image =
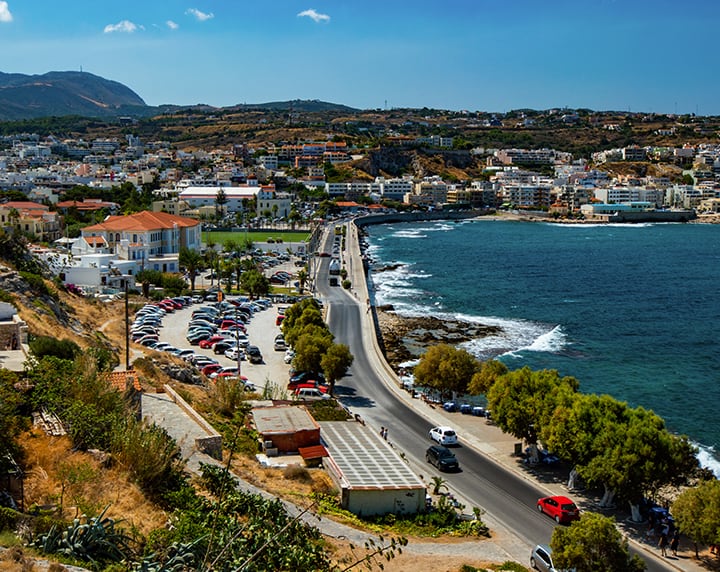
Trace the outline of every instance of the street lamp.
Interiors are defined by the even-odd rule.
[[[237,371],[238,379],[239,383],[243,383],[241,373],[241,357],[239,341],[238,315],[238,308],[236,305],[234,310],[235,318],[235,335],[236,341]]]

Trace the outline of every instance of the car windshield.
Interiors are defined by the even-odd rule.
[[[454,454],[450,451],[446,449],[439,451],[439,456],[442,457],[449,458],[454,457]]]

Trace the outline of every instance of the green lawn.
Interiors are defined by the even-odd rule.
[[[267,242],[268,238],[275,239],[281,239],[283,243],[296,243],[303,242],[309,239],[310,234],[306,231],[246,231],[206,231],[202,233],[202,241],[206,244],[209,236],[216,244],[221,245],[228,240],[239,242],[243,240],[246,236],[255,243],[263,243]]]

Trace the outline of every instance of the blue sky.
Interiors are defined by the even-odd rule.
[[[560,107],[720,115],[717,32],[720,21],[720,2],[714,0],[301,0],[0,0],[0,71],[31,74],[80,69],[126,84],[151,105],[204,103],[216,106],[298,99],[317,99],[361,108],[424,107],[458,110],[503,112],[521,108],[544,109]]]

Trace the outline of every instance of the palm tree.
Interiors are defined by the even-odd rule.
[[[198,251],[187,247],[182,247],[179,253],[179,263],[181,267],[185,269],[189,277],[191,286],[191,291],[195,291],[195,281],[198,271],[202,267],[203,261],[203,257]]]
[[[431,478],[433,488],[432,490],[434,495],[439,495],[442,488],[447,489],[447,481],[443,478],[439,476],[435,476]]]
[[[300,294],[303,294],[305,286],[309,276],[308,275],[304,268],[299,271],[297,275],[299,283],[299,288]]]

